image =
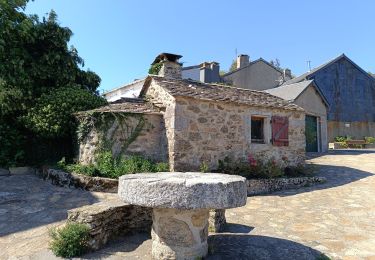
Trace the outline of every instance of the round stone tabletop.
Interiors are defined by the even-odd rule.
[[[239,207],[245,205],[247,196],[245,178],[239,176],[213,173],[187,172],[167,172],[163,173],[145,173],[124,175],[119,178],[118,196],[126,203],[148,207],[158,208],[195,209],[222,209]]]

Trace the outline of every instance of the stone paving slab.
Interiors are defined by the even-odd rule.
[[[315,259],[320,253],[324,253],[333,259],[375,259],[375,154],[371,151],[336,151],[323,156],[314,157],[308,161],[319,166],[318,175],[328,178],[327,183],[321,185],[292,190],[278,192],[268,195],[249,197],[245,207],[227,210],[227,219],[230,223],[224,233],[209,236],[209,250],[211,254],[208,259]],[[18,176],[0,178],[0,249],[0,259],[7,259],[11,256],[15,259],[56,259],[48,249],[47,226],[59,224],[64,216],[63,210],[82,204],[107,199],[102,195],[56,187],[31,176],[24,180]],[[151,241],[148,234],[139,234],[135,236],[130,236],[99,251],[85,256],[84,259],[151,259]],[[7,178],[16,178],[11,181],[3,181]],[[24,224],[30,220],[32,224]]]
[[[34,175],[11,175],[9,176],[0,176],[0,259],[8,259],[9,257],[28,256],[48,248],[48,228],[62,224],[67,217],[67,210],[85,205],[92,204],[99,201],[110,199],[115,194],[94,193],[86,192],[81,190],[64,188],[55,186],[44,181]]]

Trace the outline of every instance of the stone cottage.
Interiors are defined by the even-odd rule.
[[[105,129],[99,126],[87,129],[81,139],[79,160],[84,163],[90,162],[94,156],[95,151],[101,142],[99,136],[104,136],[108,142],[113,153],[117,154],[121,153],[128,154],[138,153],[159,161],[169,161],[171,171],[189,171],[198,170],[203,162],[207,163],[211,169],[217,169],[219,160],[228,156],[234,158],[246,158],[249,153],[261,155],[279,160],[283,157],[287,157],[290,165],[296,165],[303,162],[305,157],[305,111],[297,105],[265,92],[236,88],[224,85],[208,84],[181,78],[181,64],[177,61],[180,56],[171,54],[160,54],[154,62],[160,64],[159,75],[150,75],[144,80],[139,96],[135,99],[124,98],[98,109],[81,113],[78,116],[82,122],[86,121],[87,125],[98,125],[98,119],[110,114],[112,119]],[[94,114],[98,115],[93,122],[86,119]],[[119,122],[119,118],[123,118],[124,123]]]

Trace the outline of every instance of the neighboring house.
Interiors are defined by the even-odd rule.
[[[282,84],[286,81],[292,78],[290,69],[286,69],[283,71],[277,68],[268,62],[261,58],[254,61],[250,62],[248,55],[242,55],[237,56],[237,69],[231,72],[224,74],[222,77],[223,82],[229,83],[234,86],[240,88],[258,90],[263,90],[273,88],[278,86]]]
[[[112,118],[101,124],[95,119],[91,125],[98,126],[89,129],[80,144],[80,162],[87,163],[92,159],[101,142],[100,136],[108,138],[113,153],[119,155],[119,153],[130,154],[139,153],[156,160],[164,160],[169,161],[171,171],[187,171],[198,170],[201,164],[206,162],[211,169],[217,169],[219,160],[223,160],[227,156],[237,159],[246,158],[249,154],[258,155],[264,158],[273,158],[280,161],[287,160],[289,165],[297,165],[304,162],[305,156],[305,112],[299,106],[264,92],[243,89],[213,84],[207,84],[181,78],[181,66],[176,55],[158,55],[157,62],[163,64],[158,76],[149,76],[143,80],[143,86],[137,99],[122,99],[101,108],[81,113],[78,117],[85,122],[90,122],[89,118],[96,114],[100,118]]]
[[[272,89],[264,90],[271,94],[279,97],[296,104],[304,109],[306,113],[305,120],[306,150],[308,152],[324,152],[328,150],[327,129],[327,115],[329,104],[325,97],[313,80],[308,80],[296,83],[286,84]]]
[[[140,79],[142,80],[136,80],[131,83],[128,84],[118,88],[106,92],[102,95],[107,99],[107,101],[111,102],[119,100],[122,98],[133,98],[138,97],[139,94],[143,86],[145,79]]]
[[[205,83],[218,83],[222,81],[220,77],[220,68],[219,63],[212,61],[214,62],[204,62],[199,65],[192,66],[186,67],[182,67],[182,78],[185,79],[189,79],[202,82]]]
[[[328,139],[331,143],[336,136],[341,136],[348,135],[356,139],[362,139],[366,136],[375,136],[375,79],[346,56],[343,54],[336,58],[302,75],[287,82],[289,84],[301,82],[309,80],[313,80],[326,98],[329,104],[328,115]]]
[[[220,67],[219,63],[214,61],[210,62],[204,62],[198,65],[190,66],[181,68],[181,75],[182,79],[188,79],[205,83],[222,83],[235,86],[234,87],[257,90],[263,90],[276,87],[291,79],[291,72],[289,69],[281,70],[277,68],[268,62],[261,58],[252,62],[249,62],[249,55],[239,55],[237,58],[237,69],[234,71],[220,76]],[[135,97],[139,94],[143,80],[138,80],[121,87],[104,93],[104,97],[109,101],[114,101],[123,98]],[[170,55],[167,53],[163,53],[159,55]],[[155,64],[156,59],[151,65]]]

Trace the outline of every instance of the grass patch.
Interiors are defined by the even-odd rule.
[[[88,247],[89,231],[89,227],[83,224],[73,223],[67,223],[64,227],[60,228],[54,228],[50,230],[50,238],[51,236],[50,248],[55,255],[60,257],[69,258],[79,256],[87,252]]]

